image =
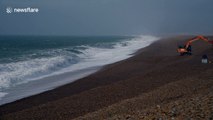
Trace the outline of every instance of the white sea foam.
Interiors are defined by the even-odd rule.
[[[37,80],[46,77],[60,74],[68,72],[71,72],[88,68],[97,66],[101,66],[122,60],[132,56],[132,53],[136,52],[139,49],[147,46],[158,39],[157,37],[149,36],[141,36],[130,40],[126,40],[121,42],[116,43],[113,47],[114,48],[106,48],[86,46],[78,46],[86,49],[81,49],[77,50],[82,54],[76,54],[77,58],[78,58],[77,62],[72,62],[75,60],[72,56],[68,54],[64,54],[66,49],[62,49],[58,50],[54,56],[39,58],[33,59],[29,59],[25,61],[14,62],[12,63],[0,64],[0,98],[6,95],[8,93],[3,93],[4,89],[5,89],[16,86],[20,84],[26,83],[33,80]],[[62,54],[59,53],[64,53]]]
[[[0,100],[6,95],[9,93],[1,92],[0,93]]]
[[[48,58],[35,59],[31,60],[18,62],[5,64],[0,64],[0,68],[4,70],[4,71],[1,72],[0,79],[0,88],[6,88],[12,85],[12,86],[28,82],[28,79],[36,78],[38,76],[44,74],[49,74],[47,73],[51,71],[51,69],[58,69],[54,67],[57,65],[60,65],[60,63],[65,61],[65,59],[63,57],[59,56],[58,57]]]
[[[138,37],[131,40],[119,43],[116,44],[113,49],[100,48],[90,47],[82,52],[84,53],[84,56],[82,56],[83,60],[81,63],[73,65],[71,68],[66,68],[71,70],[82,69],[89,67],[96,66],[100,66],[108,64],[122,60],[132,56],[132,53],[136,52],[138,49],[143,48],[149,45],[153,42],[157,40],[158,38],[150,36],[140,36],[142,37]]]

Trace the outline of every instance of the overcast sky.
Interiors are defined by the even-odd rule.
[[[0,0],[0,35],[74,35],[129,35],[152,34],[213,34],[213,0]],[[23,8],[30,7],[39,8],[39,13],[16,13],[6,14],[6,7],[19,8],[17,7]]]

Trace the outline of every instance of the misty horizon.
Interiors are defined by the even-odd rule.
[[[102,0],[104,1],[92,0],[88,1],[82,0],[74,0],[70,1],[64,0],[60,1],[52,0],[42,1],[40,0],[36,1],[22,0],[18,1],[12,0],[9,1],[3,0],[0,3],[0,25],[0,35],[4,35],[45,36],[121,36],[150,35],[195,35],[199,34],[210,35],[213,33],[213,14],[210,12],[213,11],[213,0],[198,0],[190,1],[180,0],[178,1],[162,0],[157,1],[153,0]],[[39,13],[13,13],[9,14],[5,12],[8,7],[15,8],[39,8]]]

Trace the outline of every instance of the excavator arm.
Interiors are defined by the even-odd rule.
[[[190,40],[186,43],[186,47],[184,48],[188,48],[189,46],[190,45],[194,42],[200,40],[202,40],[206,42],[209,42],[209,40],[203,36],[198,36]]]

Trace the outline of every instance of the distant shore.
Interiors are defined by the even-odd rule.
[[[18,119],[22,120],[27,119],[72,119],[76,118],[81,119],[107,119],[109,118],[114,119],[118,118],[125,119],[129,118],[138,119],[141,117],[148,119],[154,118],[158,118],[158,116],[154,114],[160,112],[155,110],[156,105],[161,108],[171,106],[176,102],[181,105],[183,104],[182,100],[188,100],[192,95],[193,99],[205,96],[206,100],[201,100],[202,102],[201,107],[205,109],[202,112],[207,118],[213,111],[210,110],[210,114],[204,112],[209,108],[206,102],[210,101],[209,105],[212,105],[211,99],[212,95],[212,87],[213,83],[211,75],[213,71],[213,64],[201,64],[200,59],[203,54],[207,54],[212,61],[213,58],[212,46],[202,42],[198,42],[193,45],[193,56],[179,56],[176,49],[179,44],[184,44],[187,39],[192,36],[182,36],[180,37],[171,37],[160,40],[143,49],[139,50],[136,55],[130,58],[107,66],[103,69],[87,77],[81,79],[74,82],[46,92],[26,98],[7,104],[0,106],[0,119]],[[183,114],[185,109],[183,109],[182,114],[180,110],[176,117],[180,119]],[[154,115],[145,115],[146,111],[150,111]],[[195,99],[192,104],[199,104]],[[207,107],[203,107],[202,105],[207,105]],[[171,89],[176,87],[178,89]],[[192,118],[194,117],[192,113]]]

